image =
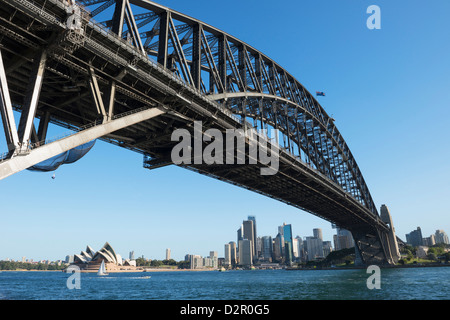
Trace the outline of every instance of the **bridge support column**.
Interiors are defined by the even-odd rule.
[[[380,212],[380,217],[384,223],[386,223],[390,228],[389,233],[388,231],[387,238],[388,246],[391,258],[394,263],[397,263],[400,258],[400,253],[396,235],[395,230],[393,224],[392,217],[387,206],[383,204],[381,207]]]

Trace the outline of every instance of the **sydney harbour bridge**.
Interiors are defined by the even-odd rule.
[[[213,128],[225,132],[230,129],[258,130],[268,145],[275,145],[279,156],[279,167],[276,174],[260,175],[260,169],[268,164],[258,160],[253,164],[207,164],[193,161],[179,166],[268,196],[315,215],[351,232],[355,242],[358,262],[364,264],[395,264],[399,258],[398,245],[389,211],[383,205],[379,214],[356,161],[334,122],[310,92],[284,68],[258,50],[221,30],[181,13],[147,0],[0,0],[0,75],[1,113],[6,140],[2,139],[0,163],[0,180],[96,139],[143,154],[145,168],[153,169],[173,164],[170,153],[178,142],[172,140],[172,134],[177,128],[194,132],[194,122],[201,121],[203,131]],[[70,130],[66,136],[52,140],[46,134],[50,123]],[[21,114],[17,126],[14,112]],[[280,134],[270,136],[271,128]]]

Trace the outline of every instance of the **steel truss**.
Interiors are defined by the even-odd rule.
[[[169,137],[175,128],[192,129],[193,120],[203,121],[205,128],[229,129],[236,128],[264,130],[277,129],[281,134],[276,138],[281,147],[280,174],[262,179],[257,167],[243,167],[187,166],[187,168],[275,198],[319,216],[352,231],[365,263],[395,260],[387,253],[384,234],[390,230],[380,219],[366,183],[348,146],[331,118],[300,82],[274,61],[251,46],[220,30],[188,16],[147,0],[80,0],[75,4],[70,0],[0,0],[0,61],[1,109],[8,149],[4,161],[14,160],[15,156],[45,144],[46,128],[51,123],[77,130],[93,122],[110,123],[115,115],[145,108],[164,108],[167,112],[151,117],[102,136],[105,141],[144,154],[146,167],[153,168],[171,164],[169,154],[174,144]],[[12,109],[21,111],[19,130],[15,130]],[[34,118],[40,119],[37,133],[33,123]]]

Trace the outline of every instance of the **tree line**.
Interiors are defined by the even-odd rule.
[[[157,260],[148,260],[141,257],[136,259],[136,266],[139,267],[154,267],[171,266],[175,267],[175,266],[179,269],[187,269],[191,266],[190,265],[189,261],[180,261],[178,262],[173,259]]]
[[[0,261],[0,270],[62,270],[66,268],[68,266],[64,265],[51,264],[37,263],[15,262],[11,261]]]

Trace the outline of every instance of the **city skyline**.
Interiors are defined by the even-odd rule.
[[[232,0],[227,7],[218,2],[198,0],[194,4],[179,0],[166,0],[159,3],[215,26],[255,47],[283,66],[311,92],[324,91],[326,96],[317,98],[326,111],[333,116],[360,167],[379,211],[383,203],[390,208],[397,236],[406,242],[405,235],[420,225],[424,235],[433,234],[437,229],[450,230],[450,221],[445,200],[450,191],[450,166],[447,160],[450,150],[441,146],[450,138],[445,124],[450,115],[450,78],[450,62],[447,56],[450,45],[445,41],[449,36],[446,13],[450,11],[450,3],[442,0],[425,5],[414,2],[396,3],[380,0],[382,30],[368,30],[365,23],[368,16],[365,10],[372,2],[328,1],[288,1],[270,11],[253,3]],[[186,253],[206,255],[212,250],[221,251],[241,218],[251,214],[258,218],[258,234],[272,235],[272,227],[284,222],[292,224],[294,234],[309,235],[313,228],[322,228],[324,239],[332,239],[333,230],[330,222],[261,195],[173,166],[150,171],[143,168],[141,155],[98,141],[93,149],[80,162],[57,169],[55,179],[51,179],[52,173],[45,174],[24,171],[0,181],[2,199],[0,233],[0,259],[28,257],[38,260],[44,259],[59,260],[69,252],[75,252],[86,243],[99,247],[109,240],[119,252],[135,251],[137,256],[153,257],[162,260],[168,247],[175,260],[182,260]],[[272,26],[279,25],[296,32],[283,34]],[[57,136],[62,130],[52,127],[47,137]],[[4,139],[1,135],[0,148],[5,148]]]
[[[284,232],[286,226],[289,226],[291,234],[291,239],[295,239],[299,238],[306,242],[311,239],[319,239],[323,243],[327,242],[331,243],[332,252],[341,248],[336,248],[335,236],[337,236],[348,231],[337,227],[333,227],[334,233],[330,239],[323,237],[323,230],[320,228],[312,228],[310,234],[301,235],[294,232],[291,224],[284,222],[276,227],[273,227],[273,232],[269,234],[255,234],[255,241],[250,245],[256,247],[256,239],[263,241],[263,238],[269,238],[273,241],[276,237],[277,233]],[[444,243],[449,244],[449,238],[443,229],[436,229],[434,233],[430,234],[433,239],[434,243],[425,243],[427,238],[422,234],[420,225],[417,229],[405,234],[404,240],[407,244],[415,246],[428,246],[440,243]],[[70,254],[55,259],[48,259],[44,258],[36,259],[32,257],[27,257],[19,254],[17,259],[9,257],[4,258],[0,256],[0,260],[22,261],[26,260],[34,263],[45,261],[49,262],[64,261]],[[142,258],[153,260],[165,260],[172,259],[172,250],[166,247],[164,248],[160,247],[164,252],[165,258],[159,258],[137,254],[137,258]],[[178,254],[175,256],[179,257],[183,256],[183,258],[173,260],[182,261],[186,259],[186,256],[194,256],[202,258],[203,254],[198,250],[190,248],[183,253]],[[226,258],[226,251],[223,247],[220,249],[216,248],[212,248],[207,253],[215,252],[219,252],[218,258]],[[244,220],[239,229],[243,230],[244,222],[256,222],[256,216],[248,216],[246,221]],[[235,239],[225,243],[225,246],[234,242],[236,249],[238,248],[239,236]],[[128,254],[130,260],[134,259],[135,252],[133,249],[129,249]],[[408,241],[411,234],[415,237],[413,241]],[[417,237],[420,239],[420,243],[416,243],[417,239],[416,233],[421,235]],[[434,240],[434,236],[438,237],[439,233],[441,238]],[[307,259],[312,259],[309,255]],[[250,227],[254,228],[253,223]],[[244,237],[243,234],[244,240],[249,240]]]

